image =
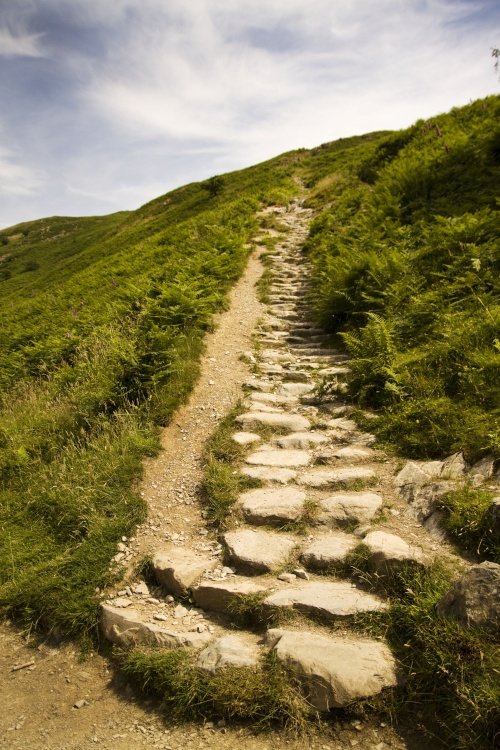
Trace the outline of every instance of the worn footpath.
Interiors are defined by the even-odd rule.
[[[302,251],[311,213],[298,200],[286,208],[271,207],[262,213],[263,225],[278,221],[282,231],[268,230],[276,239],[273,251],[266,254],[272,276],[265,304],[258,302],[254,287],[263,269],[257,255],[264,250],[258,239],[246,273],[232,293],[229,311],[219,318],[216,332],[209,335],[200,379],[189,401],[163,433],[161,455],[147,462],[141,491],[149,507],[148,519],[132,539],[122,539],[114,562],[126,571],[116,590],[102,593],[101,628],[109,642],[127,648],[137,645],[195,649],[198,668],[212,674],[228,665],[257,667],[262,654],[272,651],[286,665],[319,715],[388,689],[397,689],[402,678],[391,650],[383,640],[359,635],[351,624],[358,614],[382,611],[390,604],[356,580],[331,574],[362,542],[372,571],[381,575],[399,564],[426,566],[436,557],[451,554],[445,542],[428,532],[409,509],[396,479],[401,466],[374,447],[374,436],[359,429],[344,398],[348,362],[310,321],[308,266]],[[3,631],[4,646],[17,650],[16,657],[3,650],[5,670],[33,659],[33,664],[8,673],[0,695],[14,694],[15,712],[2,722],[0,746],[24,748],[164,748],[229,748],[239,746],[259,750],[282,744],[291,748],[311,747],[325,750],[418,748],[418,739],[402,736],[384,724],[346,721],[313,730],[307,740],[274,734],[255,735],[251,728],[208,724],[185,727],[165,727],[153,704],[138,704],[126,685],[112,675],[99,655],[78,666],[73,650],[57,651],[42,644],[33,656],[12,631]],[[199,495],[206,442],[222,417],[240,400],[243,405],[234,427],[233,440],[245,449],[237,471],[259,483],[239,495],[230,528],[219,533],[210,526]],[[250,597],[282,624],[258,629],[235,628],[233,613]],[[439,466],[440,480],[447,482],[464,471],[459,458],[453,457]],[[149,558],[157,581],[153,585],[138,574],[137,563]],[[36,694],[41,672],[50,698]]]

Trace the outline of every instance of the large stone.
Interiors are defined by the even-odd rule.
[[[234,578],[230,580],[214,581],[204,581],[193,587],[192,594],[194,602],[203,609],[209,611],[226,612],[232,603],[242,598],[257,596],[264,596],[268,590],[265,586],[259,585],[252,580],[241,578],[234,580]]]
[[[311,461],[311,455],[308,451],[300,450],[287,450],[283,449],[269,450],[262,449],[254,452],[245,459],[247,464],[266,466],[291,467],[300,467],[305,466]]]
[[[286,536],[261,530],[241,529],[225,533],[223,537],[230,559],[238,568],[249,569],[258,572],[272,571],[289,558],[296,545],[295,541]]]
[[[355,467],[350,466],[342,468],[334,469],[318,468],[314,468],[301,474],[296,480],[298,484],[305,485],[311,487],[330,487],[351,485],[360,482],[368,482],[375,478],[375,472],[371,469],[363,467]]]
[[[425,560],[424,556],[420,549],[410,545],[400,537],[396,535],[381,531],[372,531],[365,536],[362,541],[370,550],[369,565],[375,570],[380,573],[394,570],[406,564],[425,566]]]
[[[327,443],[329,442],[329,438],[325,434],[314,432],[297,432],[290,435],[279,437],[275,441],[282,449],[306,449]]]
[[[344,560],[347,555],[359,544],[359,540],[354,536],[338,532],[334,532],[320,535],[307,545],[300,557],[301,562],[310,569],[324,570]]]
[[[465,473],[465,462],[462,453],[457,453],[450,456],[443,461],[415,462],[408,462],[398,474],[395,479],[395,484],[402,496],[410,502],[414,501],[417,497],[422,488],[435,482],[446,480],[454,480],[462,478]]]
[[[256,642],[250,639],[248,633],[245,639],[242,635],[232,634],[228,634],[215,639],[204,649],[200,653],[197,660],[197,667],[203,671],[214,674],[215,672],[228,667],[241,667],[256,668],[260,660],[260,650]]]
[[[166,649],[185,648],[202,648],[212,637],[209,633],[181,632],[166,629],[156,624],[145,622],[137,611],[129,608],[124,610],[103,603],[101,607],[101,618],[100,623],[102,632],[105,638],[113,643],[126,648],[138,645],[159,646]]]
[[[320,523],[329,524],[333,522],[343,525],[360,524],[369,523],[381,508],[383,503],[383,499],[380,495],[370,492],[347,492],[345,493],[337,493],[321,501],[320,505],[321,511],[316,520]]]
[[[396,663],[388,646],[380,641],[354,636],[327,636],[312,632],[294,631],[270,629],[266,641],[272,646],[279,660],[292,670],[302,684],[308,701],[319,711],[327,711],[332,708],[347,706],[356,700],[373,696],[381,692],[385,688],[397,686]]]
[[[277,489],[267,488],[250,490],[242,494],[239,498],[244,515],[247,520],[255,524],[281,524],[298,520],[303,512],[306,496],[304,492],[292,487],[285,487]]]
[[[165,590],[172,594],[183,596],[187,594],[192,584],[202,576],[205,571],[211,570],[217,565],[217,560],[200,554],[192,550],[172,546],[158,551],[154,554],[152,563],[156,579]]]
[[[294,432],[309,429],[310,425],[309,420],[302,416],[297,414],[284,413],[280,414],[267,413],[263,412],[252,411],[243,414],[236,417],[236,421],[248,428],[256,428],[266,426],[289,430],[290,432]]]
[[[381,611],[387,608],[384,602],[379,598],[358,589],[348,582],[342,581],[324,582],[308,581],[295,586],[276,591],[264,600],[264,605],[273,608],[279,608],[296,609],[307,614],[313,614],[328,620],[349,618],[359,613],[375,611]]]
[[[437,604],[437,611],[440,616],[450,619],[454,619],[465,627],[479,627],[498,634],[500,628],[500,565],[492,562],[485,562],[475,565],[466,573],[454,582],[449,590]]]
[[[240,471],[243,475],[264,481],[277,482],[283,484],[287,484],[297,476],[297,471],[292,469],[278,467],[256,466],[245,466],[240,469]]]

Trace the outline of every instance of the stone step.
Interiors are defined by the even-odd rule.
[[[107,604],[101,604],[100,628],[103,636],[111,642],[124,648],[140,645],[151,646],[160,646],[165,649],[188,648],[200,648],[206,645],[213,637],[207,629],[203,632],[196,632],[196,625],[191,633],[191,631],[166,627],[147,620],[144,614],[132,608],[123,609]]]
[[[355,635],[345,636],[325,635],[313,632],[271,629],[267,632],[266,641],[272,648],[277,657],[298,679],[309,702],[319,711],[327,711],[331,709],[351,705],[354,701],[376,695],[386,688],[394,687],[399,683],[395,660],[388,646],[381,641]]]
[[[241,600],[250,597],[264,597],[269,591],[269,585],[264,585],[256,583],[254,579],[247,579],[240,576],[220,581],[204,581],[193,587],[192,592],[193,600],[198,607],[208,612],[230,613],[231,607]]]
[[[269,572],[277,569],[289,559],[296,546],[296,540],[284,535],[262,530],[244,529],[239,529],[235,531],[226,532],[223,536],[223,542],[226,548],[228,558],[233,566],[239,571],[257,573]]]
[[[275,591],[263,600],[263,607],[274,609],[294,609],[308,615],[317,616],[327,621],[334,621],[338,619],[348,619],[365,612],[381,612],[387,609],[387,605],[378,597],[358,589],[351,583],[344,581],[304,581],[297,585],[291,586]]]
[[[307,543],[300,556],[300,562],[308,569],[313,571],[322,570],[327,570],[344,561],[348,554],[354,550],[360,543],[359,538],[353,535],[337,531],[317,535]]]
[[[368,482],[376,479],[376,474],[373,469],[356,466],[348,466],[346,467],[332,469],[328,468],[312,468],[297,477],[296,482],[301,485],[314,488],[347,486],[361,482]]]
[[[383,499],[381,495],[373,492],[338,492],[320,501],[320,513],[315,519],[318,524],[347,526],[370,523],[383,506]]]
[[[238,500],[245,518],[248,522],[258,525],[282,525],[299,520],[304,512],[304,504],[307,494],[295,487],[284,487],[282,488],[260,488],[246,491],[239,496]]]
[[[277,414],[254,411],[250,411],[235,418],[237,423],[243,425],[247,428],[272,427],[289,430],[291,432],[306,430],[310,428],[310,421],[301,415],[289,413]]]
[[[312,461],[312,454],[308,451],[300,449],[284,449],[280,448],[272,450],[263,448],[252,453],[246,457],[245,462],[252,465],[293,468],[306,466]]]

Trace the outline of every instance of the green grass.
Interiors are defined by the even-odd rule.
[[[136,524],[144,518],[145,506],[135,490],[142,468],[141,459],[158,449],[158,427],[167,424],[176,408],[187,398],[196,379],[205,332],[211,330],[213,314],[227,305],[227,292],[243,270],[258,223],[256,213],[272,191],[281,190],[283,199],[297,190],[280,158],[223,178],[223,189],[214,195],[201,184],[187,185],[134,211],[103,217],[79,219],[58,217],[23,224],[1,232],[0,282],[3,302],[0,317],[0,610],[25,626],[82,638],[96,636],[99,593],[118,574],[110,564],[121,537],[131,535]]]
[[[240,429],[235,421],[236,416],[242,412],[242,408],[239,404],[221,420],[206,446],[204,476],[201,492],[202,501],[205,508],[208,520],[218,529],[223,530],[228,528],[235,523],[239,516],[236,504],[239,494],[248,489],[260,486],[259,481],[243,475],[239,473],[237,465],[244,455],[244,448],[234,441],[232,435]]]
[[[437,506],[444,514],[444,525],[449,535],[459,548],[477,557],[482,560],[486,559],[500,564],[500,542],[497,535],[492,527],[492,518],[488,511],[491,506],[494,494],[490,492],[465,485],[440,497]]]
[[[194,655],[188,651],[142,650],[136,649],[130,652],[122,652],[118,657],[119,663],[127,678],[145,693],[159,699],[169,720],[188,721],[207,719],[222,719],[230,721],[249,721],[257,729],[265,729],[276,725],[295,730],[305,729],[305,721],[313,713],[284,667],[271,655],[265,657],[258,668],[231,667],[210,676],[196,668]]]
[[[324,149],[321,166],[311,159],[309,184],[315,207],[321,210],[313,222],[307,247],[313,267],[314,288],[311,294],[318,320],[327,330],[341,335],[350,357],[349,395],[362,406],[378,409],[379,418],[372,425],[381,439],[409,456],[421,458],[438,457],[461,450],[471,462],[489,453],[500,454],[500,374],[499,329],[498,184],[500,172],[497,143],[500,97],[494,96],[432,119],[431,125],[420,121],[407,130],[388,135],[378,134],[356,145],[355,141]]]

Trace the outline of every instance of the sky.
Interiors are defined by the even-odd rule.
[[[135,208],[177,186],[250,165],[295,148],[310,147],[342,137],[384,129],[396,129],[498,91],[499,79],[490,50],[500,47],[500,3],[496,0],[0,0],[0,228],[49,215],[94,215]]]

